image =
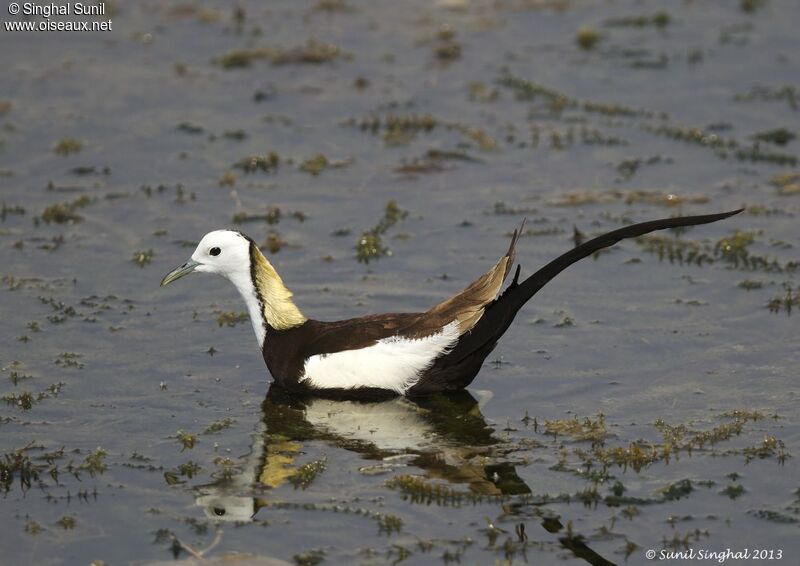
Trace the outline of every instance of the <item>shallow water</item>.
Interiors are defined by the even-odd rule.
[[[21,564],[143,563],[189,556],[182,543],[215,560],[234,552],[304,564],[325,563],[643,563],[646,551],[768,549],[788,560],[800,550],[797,275],[799,195],[797,58],[800,6],[787,0],[749,3],[553,2],[241,2],[239,15],[226,2],[106,4],[113,33],[0,33],[0,113],[1,269],[0,414],[0,563]],[[587,236],[651,218],[741,208],[748,211],[727,221],[639,242],[627,241],[562,273],[523,310],[465,396],[370,405],[287,398],[270,386],[248,322],[218,324],[219,315],[244,310],[231,286],[199,275],[159,289],[160,276],[185,260],[205,231],[231,225],[240,214],[268,215],[236,226],[261,243],[307,315],[327,320],[383,311],[422,310],[463,287],[505,252],[509,233],[527,216],[529,229],[517,248],[524,275],[572,246],[575,227]],[[381,236],[391,254],[361,264],[354,249],[362,234],[379,223],[390,200],[409,213]],[[249,173],[234,164],[275,151],[280,165]]]

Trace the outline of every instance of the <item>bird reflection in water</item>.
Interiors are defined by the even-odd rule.
[[[273,384],[262,405],[262,419],[257,425],[251,450],[243,459],[240,473],[223,477],[212,483],[196,487],[196,504],[201,506],[208,517],[218,521],[245,522],[254,521],[259,510],[272,504],[264,492],[289,483],[301,467],[297,461],[306,442],[323,442],[357,453],[368,462],[359,469],[366,474],[389,472],[398,467],[409,465],[423,470],[427,479],[440,479],[466,486],[476,496],[508,496],[530,494],[531,490],[517,474],[513,463],[496,461],[497,450],[503,444],[483,417],[480,409],[492,396],[487,392],[477,392],[478,400],[465,390],[410,400],[400,397],[377,401],[345,401],[298,395]],[[589,548],[580,537],[570,534],[558,538],[560,545],[593,565],[613,564]],[[564,531],[559,519],[549,518],[541,523],[550,534]],[[527,538],[522,528],[516,532],[520,539]]]

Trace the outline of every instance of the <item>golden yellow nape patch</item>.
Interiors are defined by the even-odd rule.
[[[251,272],[254,285],[263,303],[263,313],[266,321],[273,329],[280,330],[290,328],[301,324],[306,321],[306,318],[290,298],[294,295],[283,283],[277,272],[253,242],[250,246]]]

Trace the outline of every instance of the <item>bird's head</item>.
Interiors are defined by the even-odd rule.
[[[292,294],[284,285],[280,277],[274,268],[261,252],[253,240],[237,231],[231,230],[216,230],[205,235],[188,261],[170,272],[161,280],[162,287],[192,272],[213,273],[223,276],[235,285],[247,306],[259,344],[263,344],[266,325],[277,330],[283,330],[303,323],[307,320],[291,300]]]
[[[161,282],[162,287],[192,272],[209,273],[214,273],[233,280],[243,277],[250,278],[251,252],[251,242],[247,237],[236,231],[230,230],[218,230],[207,233],[201,240],[191,257],[187,262],[168,273]]]

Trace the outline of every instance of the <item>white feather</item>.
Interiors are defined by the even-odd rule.
[[[439,333],[417,339],[411,339],[395,336],[383,339],[370,347],[312,356],[305,361],[303,380],[307,380],[311,386],[318,388],[353,388],[366,387],[387,389],[403,394],[419,380],[421,374],[432,365],[435,359],[453,347],[459,338],[459,329],[457,320],[445,325]]]

